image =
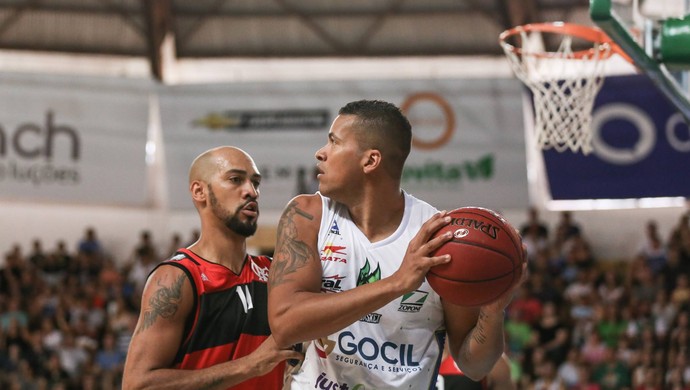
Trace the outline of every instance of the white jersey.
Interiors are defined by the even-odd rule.
[[[425,281],[416,291],[403,295],[338,332],[309,343],[302,366],[293,375],[291,389],[369,390],[374,389],[434,389],[445,338],[444,317],[440,298]],[[322,292],[337,293],[388,277],[399,268],[410,241],[420,229],[421,225],[438,211],[432,206],[405,193],[405,212],[398,229],[389,237],[379,242],[371,243],[352,221],[346,207],[322,196],[323,211],[318,240],[322,269]]]

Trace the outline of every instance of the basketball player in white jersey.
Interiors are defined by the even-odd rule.
[[[434,389],[446,334],[449,340],[450,352],[461,370],[470,378],[479,380],[488,374],[504,350],[503,313],[512,295],[511,290],[491,304],[478,308],[460,307],[443,301],[430,287],[424,278],[430,267],[450,261],[450,256],[431,256],[434,250],[450,239],[450,234],[430,240],[435,231],[451,221],[448,216],[402,190],[400,186],[403,166],[411,147],[411,125],[399,109],[390,103],[364,100],[347,104],[340,110],[329,131],[327,144],[316,152],[319,186],[318,194],[296,196],[286,207],[278,225],[278,237],[269,282],[269,321],[274,338],[280,347],[309,341],[304,362],[291,376],[292,389]]]

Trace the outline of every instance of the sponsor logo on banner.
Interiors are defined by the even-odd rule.
[[[592,113],[592,130],[593,153],[586,155],[566,152],[560,153],[550,150],[542,151],[551,197],[555,200],[603,199],[627,199],[665,197],[690,197],[690,187],[686,168],[690,163],[690,131],[682,116],[646,75],[607,76],[596,99]]]
[[[170,93],[166,89],[161,92],[161,114],[167,161],[179,161],[182,153],[189,162],[193,157],[189,150],[202,150],[228,141],[227,135],[253,155],[262,174],[264,206],[267,210],[282,210],[291,197],[304,192],[304,173],[312,172],[316,161],[313,154],[327,142],[328,129],[339,108],[345,103],[369,96],[378,96],[403,108],[412,125],[413,149],[405,165],[401,185],[410,193],[441,209],[453,207],[452,199],[462,198],[480,205],[487,203],[516,208],[525,203],[527,194],[524,139],[520,128],[522,112],[520,85],[513,80],[479,80],[468,83],[464,80],[448,80],[427,82],[407,81],[363,83],[353,90],[341,81],[322,81],[317,87],[301,82],[258,83],[232,83],[220,90],[214,86],[181,86]],[[189,208],[188,198],[177,190],[186,183],[185,168],[181,163],[172,163],[169,203],[173,209]],[[294,119],[294,109],[311,115],[305,126],[293,127],[303,119]],[[339,223],[331,219],[326,227],[333,235],[341,234]],[[312,113],[328,110],[328,121]],[[292,115],[273,115],[280,112]]]
[[[455,114],[451,106],[445,98],[437,93],[429,92],[421,92],[408,95],[399,108],[407,116],[414,130],[412,141],[412,146],[424,150],[434,150],[445,146],[451,139],[455,131]],[[423,139],[419,137],[420,129],[428,130],[432,133],[441,133],[434,138],[428,139]]]
[[[456,131],[456,118],[454,110],[446,98],[436,92],[419,92],[407,96],[400,107],[409,119],[413,129],[412,146],[418,150],[433,152],[446,147],[455,135]],[[428,160],[420,165],[410,162],[405,166],[402,181],[406,184],[434,185],[444,187],[456,187],[463,181],[484,181],[492,179],[494,175],[495,157],[491,154],[487,154],[477,159],[462,161]]]
[[[322,130],[328,127],[330,119],[330,114],[328,110],[324,109],[313,109],[309,110],[297,109],[291,110],[230,110],[219,113],[210,113],[203,117],[194,120],[192,124],[196,127],[204,127],[213,130],[254,130],[258,129],[265,130],[290,129],[309,130]]]
[[[0,123],[0,181],[23,183],[27,182],[36,186],[43,185],[79,185],[81,178],[78,163],[82,154],[80,132],[68,124],[59,122],[56,114],[49,110],[43,120],[37,121],[28,120],[12,129]]]
[[[452,187],[456,186],[464,180],[473,182],[491,180],[495,174],[495,159],[493,155],[488,154],[471,161],[469,160],[458,163],[431,160],[426,162],[421,165],[409,164],[404,168],[402,179],[403,183],[409,184],[426,183],[431,183],[439,187]]]

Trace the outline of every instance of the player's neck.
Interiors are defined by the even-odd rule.
[[[385,193],[380,188],[369,193],[365,193],[360,202],[348,208],[353,221],[367,238],[372,242],[380,241],[388,237],[396,231],[403,217],[405,206],[405,201],[404,196],[400,188],[393,188],[387,189]]]
[[[206,260],[220,264],[239,274],[243,266],[246,255],[246,238],[234,235],[229,237],[221,232],[215,231],[209,232],[203,232],[200,238],[190,249],[195,253]]]

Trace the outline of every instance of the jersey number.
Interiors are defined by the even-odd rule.
[[[247,285],[243,285],[245,286],[238,286],[236,290],[237,293],[242,303],[244,310],[245,313],[249,313],[247,312],[251,309],[253,309],[253,304],[251,296],[249,289]],[[243,290],[242,288],[244,288],[244,292]]]

